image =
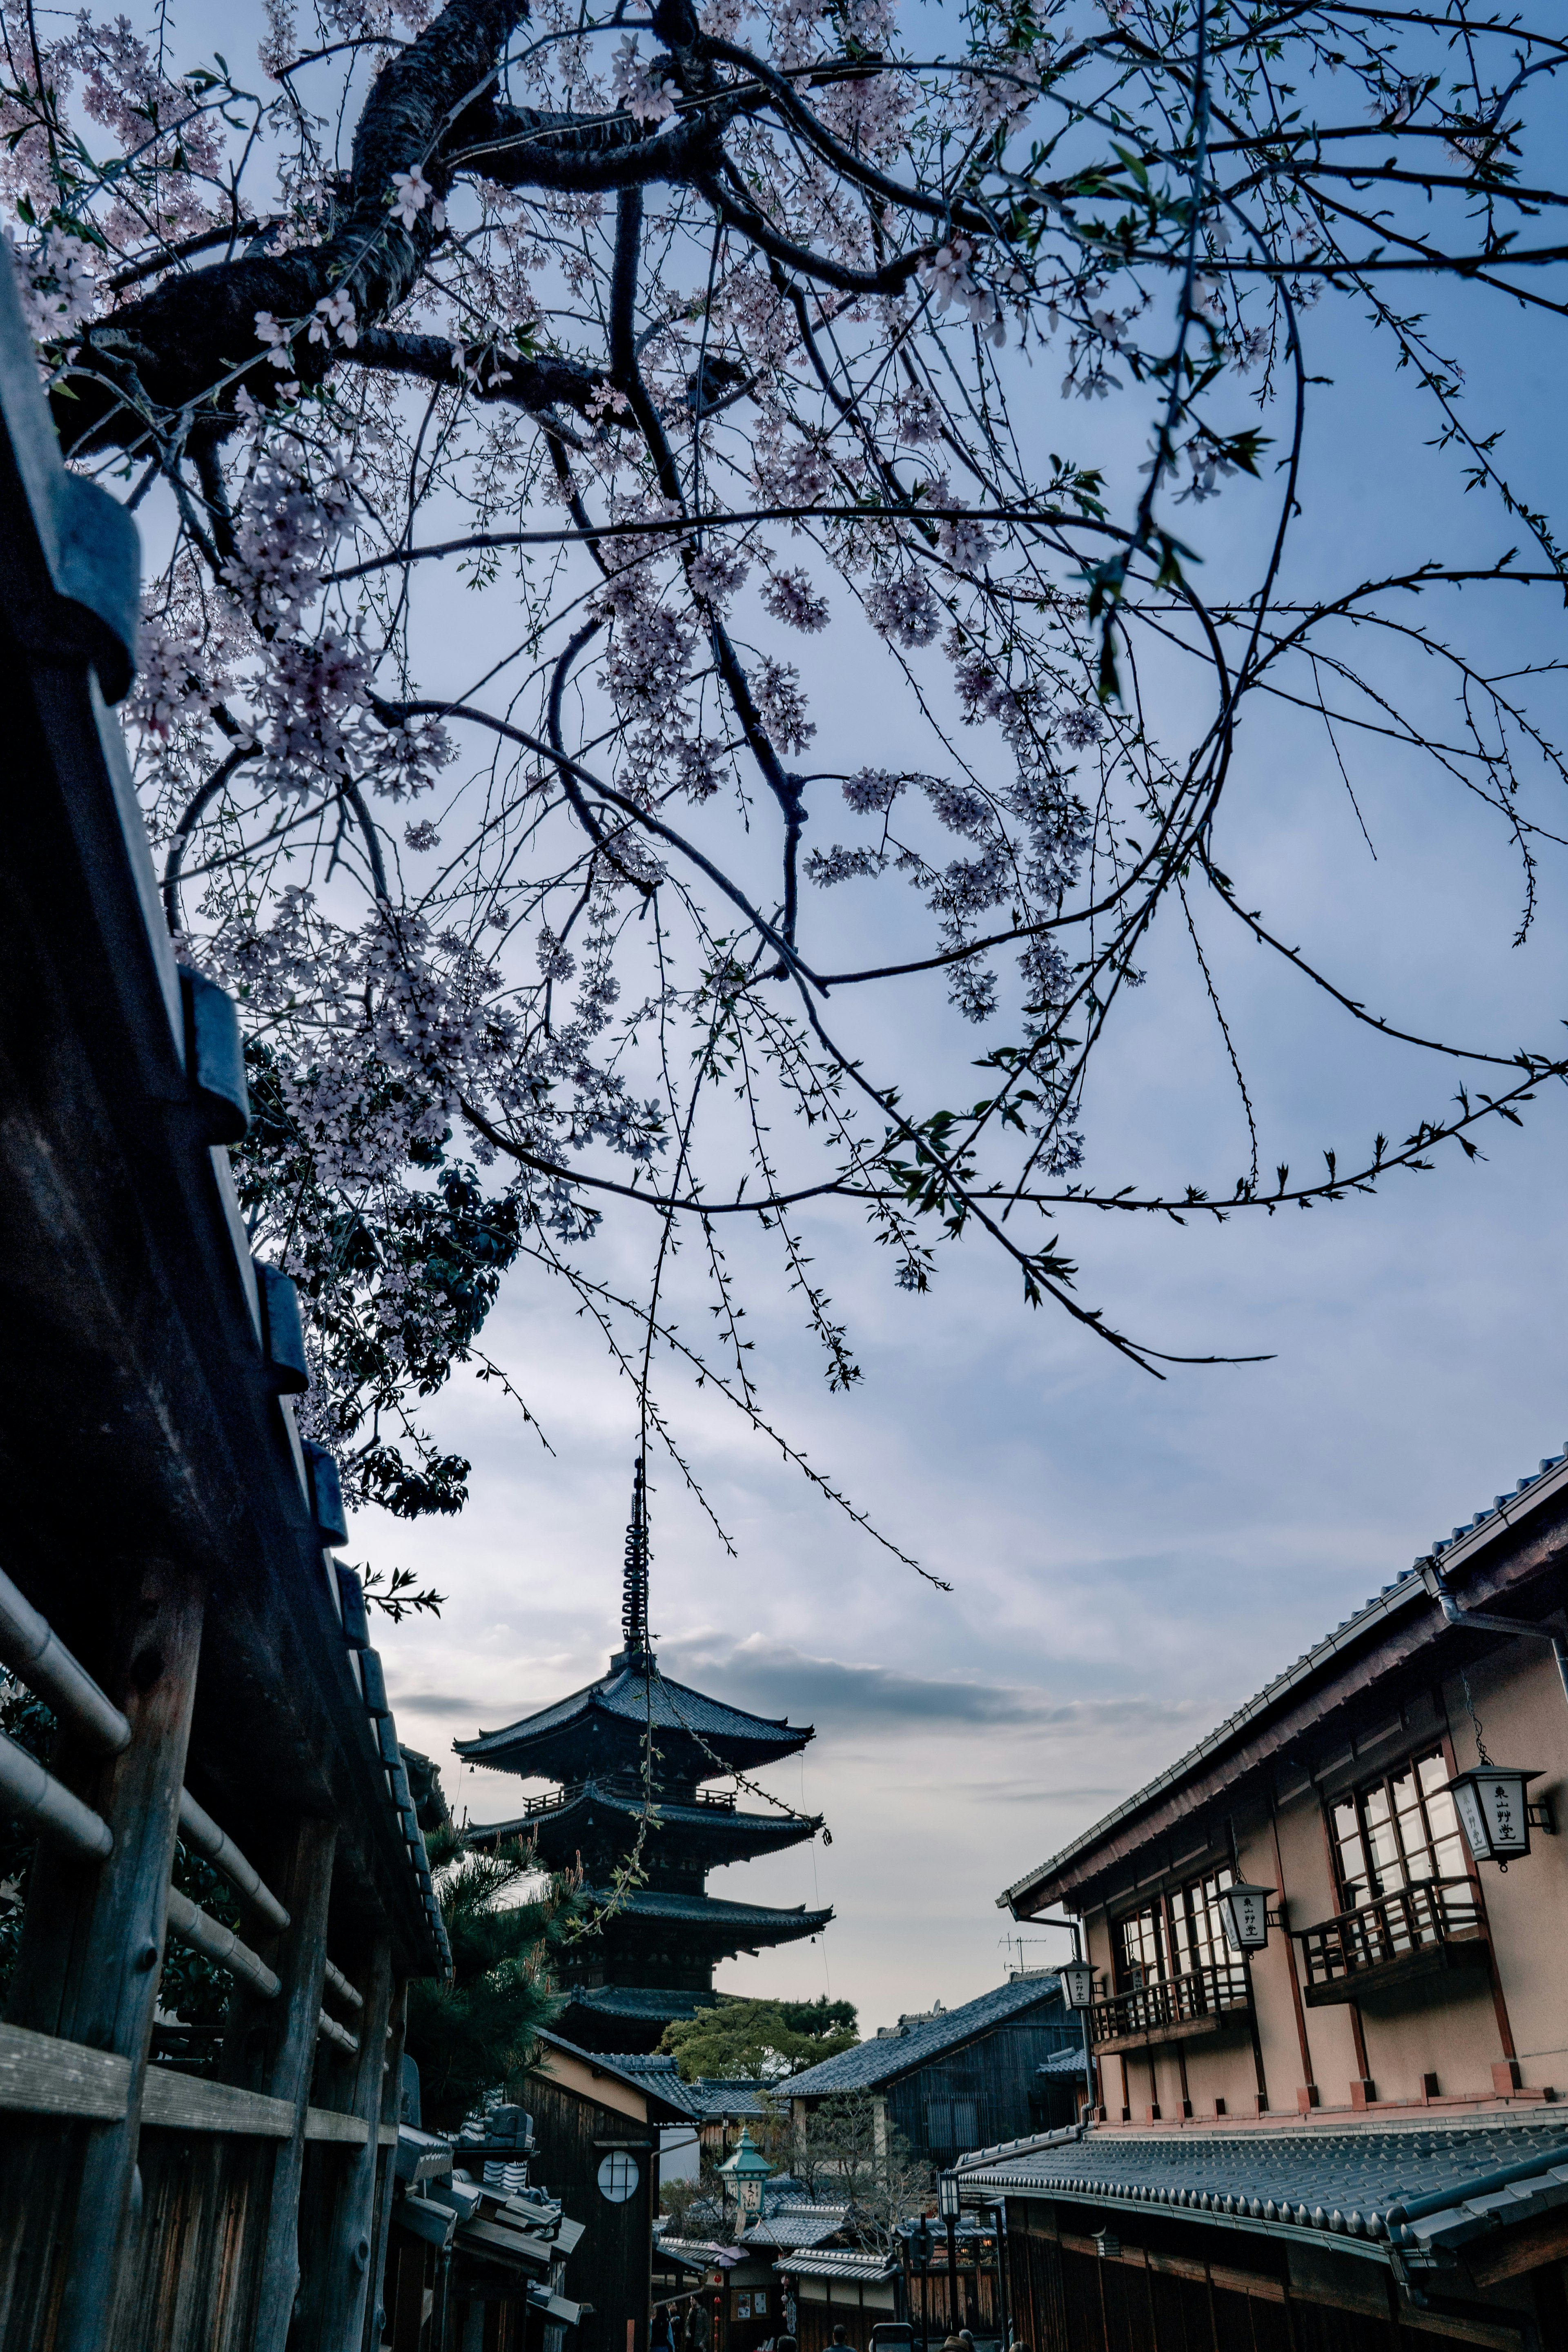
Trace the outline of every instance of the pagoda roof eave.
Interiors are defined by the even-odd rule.
[[[684,1738],[692,1749],[697,1779],[710,1778],[735,1765],[755,1766],[795,1752],[816,1736],[814,1727],[791,1726],[784,1718],[762,1718],[660,1675],[652,1661],[638,1659],[613,1667],[611,1672],[559,1702],[502,1728],[454,1743],[455,1752],[471,1763],[546,1778],[566,1778],[561,1769],[575,1750],[606,1741],[634,1756],[650,1728],[668,1743]]]
[[[602,1903],[611,1914],[605,1925],[616,1931],[641,1927],[680,1928],[688,1937],[708,1939],[732,1950],[794,1940],[821,1932],[835,1916],[832,1906],[809,1912],[804,1906],[786,1907],[752,1906],[656,1888],[637,1888],[626,1895],[605,1888],[585,1887],[582,1894],[588,1904]]]
[[[822,1816],[771,1815],[741,1811],[720,1803],[682,1803],[655,1795],[656,1830],[683,1845],[702,1844],[717,1853],[735,1857],[738,1847],[758,1852],[780,1850],[814,1835],[822,1825]],[[639,1820],[645,1808],[641,1793],[616,1789],[592,1778],[563,1791],[559,1801],[537,1802],[515,1819],[469,1826],[465,1842],[481,1848],[507,1840],[570,1830],[594,1806],[628,1820]]]

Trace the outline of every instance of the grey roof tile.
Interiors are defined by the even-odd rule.
[[[958,2168],[972,2184],[1099,2207],[1122,2205],[1183,2211],[1186,2219],[1225,2226],[1315,2231],[1377,2245],[1388,2238],[1390,2208],[1415,2210],[1415,2219],[1394,2218],[1420,2244],[1458,2242],[1479,2228],[1497,2198],[1490,2176],[1517,2168],[1521,2177],[1505,2209],[1511,2220],[1568,2200],[1568,2118],[1547,2120],[1505,2117],[1348,2128],[1199,2130],[1140,2133],[1090,2129],[964,2156]]]
[[[795,2199],[773,2209],[745,2232],[744,2242],[747,2245],[784,2247],[813,2247],[824,2244],[846,2226],[849,2209],[846,2203],[818,2203]]]
[[[911,2072],[941,2053],[959,2046],[1038,2003],[1061,2000],[1058,1978],[1050,1975],[1012,1981],[937,2018],[911,2026],[899,2035],[875,2038],[804,2071],[778,2086],[781,2096],[812,2097],[865,2089]]]
[[[1086,2071],[1086,2059],[1082,2047],[1070,2045],[1052,2053],[1036,2070],[1037,2074],[1055,2077],[1084,2077]]]
[[[847,2250],[827,2249],[780,2256],[773,2267],[783,2274],[848,2279],[868,2284],[895,2274],[900,2265],[890,2258],[880,2253]]]

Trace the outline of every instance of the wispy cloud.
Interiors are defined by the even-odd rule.
[[[706,1682],[715,1694],[760,1712],[844,1730],[869,1719],[931,1727],[1000,1726],[1081,1732],[1181,1721],[1190,1710],[1186,1703],[1125,1696],[1063,1700],[1046,1691],[973,1677],[928,1678],[874,1664],[851,1664],[814,1655],[755,1634],[735,1643],[719,1635],[695,1635],[661,1643],[661,1663],[672,1677]]]
[[[486,1709],[482,1703],[469,1696],[432,1691],[390,1688],[389,1696],[396,1711],[426,1716],[469,1718],[477,1727],[482,1714],[495,1715],[498,1710],[492,1706]]]

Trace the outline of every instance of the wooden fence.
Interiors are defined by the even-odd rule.
[[[121,505],[62,469],[8,269],[0,263],[0,681],[5,716],[0,886],[0,1662],[49,1706],[58,1726],[47,1768],[9,1738],[0,1740],[0,1807],[39,1832],[0,2052],[0,2348],[11,2352],[351,2352],[376,2346],[398,2115],[404,1987],[447,1966],[444,1932],[356,1578],[331,1558],[345,1539],[333,1464],[299,1441],[290,1398],[307,1385],[297,1301],[284,1276],[252,1261],[223,1149],[244,1130],[243,1068],[234,1010],[218,990],[176,970],[112,706],[131,685],[137,597],[137,533]],[[171,1937],[222,1965],[236,1988],[208,2071],[152,2061],[162,1965]],[[177,1840],[220,1875],[242,1925],[226,1927],[171,1885]]]

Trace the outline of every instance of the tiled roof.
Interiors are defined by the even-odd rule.
[[[615,2063],[624,2071],[647,2080],[658,2095],[680,2105],[690,2117],[699,2120],[737,2117],[760,2120],[767,2112],[757,2095],[759,2085],[750,2081],[729,2082],[715,2078],[681,2079],[674,2056],[657,2053],[647,2055],[618,2055]]]
[[[552,2032],[539,2030],[535,2037],[548,2051],[555,2050],[587,2065],[599,2074],[614,2077],[644,2093],[653,2105],[665,2105],[678,2115],[684,2112],[679,2102],[670,2096],[662,2081],[647,2079],[638,2074],[622,2053],[606,2053],[588,2051]]]
[[[557,1703],[501,1729],[454,1743],[457,1753],[477,1762],[493,1761],[546,1740],[550,1736],[579,1725],[596,1713],[641,1735],[651,1726],[655,1732],[694,1734],[718,1748],[739,1747],[755,1760],[793,1752],[815,1736],[812,1727],[792,1727],[784,1719],[761,1718],[672,1681],[642,1664],[619,1667]]]
[[[877,2037],[804,2071],[779,2086],[781,2096],[811,2097],[863,2089],[909,2074],[944,2052],[956,2048],[1035,2005],[1060,1999],[1058,1978],[1033,1976],[1004,1986],[895,2036]]]
[[[1052,2053],[1036,2070],[1037,2074],[1055,2077],[1084,2077],[1086,2073],[1086,2058],[1081,2045],[1069,2045]]]
[[[742,2251],[733,2245],[711,2242],[684,2239],[660,2231],[656,2242],[660,2253],[668,2253],[679,2262],[692,2263],[703,2268],[731,2267],[744,2257]]]
[[[844,2203],[830,2205],[793,2201],[746,2230],[743,2242],[749,2246],[808,2247],[820,2246],[844,2228],[849,2209]]]
[[[718,2005],[716,1995],[654,1988],[603,1986],[571,1989],[565,2006],[570,2010],[582,2009],[611,2018],[652,2021],[661,2019],[669,2021],[683,2021]]]
[[[963,2157],[957,2168],[967,2185],[1091,2206],[1181,2210],[1187,2220],[1276,2235],[1329,2232],[1351,2248],[1381,2254],[1392,2235],[1402,2245],[1455,2244],[1483,2231],[1568,2203],[1568,2119],[1524,2122],[1510,2118],[1354,2128],[1150,2133],[1071,2131]]]
[[[1419,1559],[1369,1601],[1180,1759],[1049,1858],[1009,1885],[996,1897],[997,1907],[1009,1908],[1017,1897],[1099,1843],[1113,1826],[1143,1810],[1155,1797],[1179,1784],[1193,1769],[1221,1749],[1244,1727],[1270,1712],[1294,1688],[1376,1624],[1417,1605],[1431,1611],[1434,1606],[1419,1577]],[[1519,1479],[1513,1496],[1496,1496],[1492,1507],[1478,1512],[1467,1526],[1433,1543],[1433,1552],[1442,1557],[1446,1577],[1528,1510],[1568,1492],[1568,1453],[1542,1459],[1538,1472]],[[1434,1640],[1444,1629],[1444,1620],[1434,1612],[1430,1632]]]
[[[710,1803],[679,1803],[661,1793],[657,1796],[658,1829],[698,1832],[715,1846],[726,1847],[740,1843],[760,1847],[778,1847],[805,1840],[822,1826],[822,1816],[758,1813]],[[568,1786],[557,1801],[518,1817],[496,1822],[470,1824],[465,1834],[468,1843],[529,1836],[545,1829],[568,1826],[574,1816],[591,1805],[630,1818],[641,1818],[646,1801],[639,1787],[616,1787],[608,1775]]]
[[[778,1907],[742,1904],[655,1888],[638,1888],[625,1895],[613,1895],[611,1890],[588,1887],[582,1892],[588,1902],[615,1903],[618,1921],[668,1920],[709,1927],[714,1930],[765,1934],[771,1938],[815,1933],[833,1920],[833,1908],[807,1912],[804,1906]]]
[[[842,2278],[867,2284],[876,2283],[895,2274],[900,2267],[891,2258],[879,2253],[844,2250],[826,2250],[781,2257],[774,2264],[775,2271],[794,2275]]]

